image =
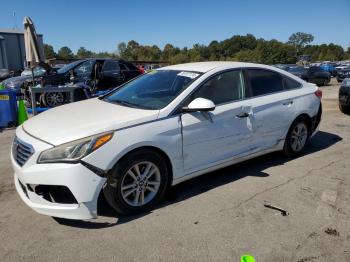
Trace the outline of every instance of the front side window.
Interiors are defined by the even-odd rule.
[[[119,104],[131,107],[156,110],[165,107],[202,74],[195,72],[172,70],[154,70],[137,78],[117,89],[103,99],[108,102]]]
[[[244,98],[244,79],[241,70],[233,70],[235,71],[230,71],[219,74],[209,80],[201,86],[198,90],[194,92],[190,99],[191,101],[197,98],[205,98],[213,101],[215,105],[217,105],[242,99]]]
[[[89,60],[85,62],[84,62],[80,65],[74,69],[74,73],[79,76],[80,75],[92,74],[91,73],[94,65],[94,61],[93,60]]]
[[[282,77],[279,73],[267,70],[261,69],[247,69],[246,72],[251,88],[251,95],[253,96],[257,96],[283,91],[283,86]]]

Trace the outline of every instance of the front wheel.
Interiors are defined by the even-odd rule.
[[[286,156],[291,157],[296,156],[301,154],[305,147],[309,137],[310,131],[308,127],[307,123],[304,119],[300,119],[300,120],[295,121],[290,128],[287,135],[284,146],[283,151]]]
[[[147,211],[154,207],[161,199],[164,195],[169,183],[169,178],[167,166],[163,158],[158,153],[148,150],[142,150],[130,154],[123,158],[115,167],[112,173],[108,178],[103,191],[107,201],[119,214],[126,215],[131,215]]]

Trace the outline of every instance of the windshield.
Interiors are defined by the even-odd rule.
[[[79,64],[85,61],[80,60],[78,61],[76,61],[68,64],[57,70],[57,72],[61,74],[62,72],[62,74],[66,73],[72,69]]]
[[[302,67],[292,67],[287,70],[291,73],[305,73],[306,71],[306,69]]]
[[[152,110],[160,109],[166,106],[174,99],[196,79],[201,75],[201,73],[175,70],[154,70],[130,82],[119,88],[104,98],[104,100],[108,102],[120,104],[131,107],[146,109],[154,109]]]

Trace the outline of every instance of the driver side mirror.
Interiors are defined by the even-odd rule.
[[[206,112],[213,111],[215,108],[215,104],[211,100],[203,98],[195,98],[187,107],[183,107],[182,110],[184,112],[198,112],[196,111]]]

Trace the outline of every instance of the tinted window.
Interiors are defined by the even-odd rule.
[[[102,71],[106,72],[111,71],[119,71],[119,65],[118,61],[105,61],[104,65],[103,66]]]
[[[298,88],[302,85],[300,83],[292,79],[287,77],[283,77],[283,85],[285,90],[289,90]]]
[[[324,71],[319,67],[310,67],[309,69],[309,73],[319,72]]]
[[[216,105],[237,100],[244,98],[244,80],[242,74],[240,70],[234,70],[236,71],[231,71],[220,74],[212,78],[200,87],[191,97],[191,101],[196,98],[205,98],[213,101]]]
[[[174,70],[154,70],[147,74],[145,74],[122,86],[104,98],[104,100],[109,102],[137,108],[150,109],[160,109],[166,106],[174,99],[196,79],[201,75],[195,72],[191,72]]]
[[[132,64],[124,61],[124,62],[126,66],[129,70],[137,70],[139,69]]]
[[[126,66],[124,64],[120,63],[119,65],[121,70],[128,70]]]
[[[279,73],[271,71],[260,69],[248,69],[247,72],[247,76],[250,82],[252,96],[258,96],[281,91],[283,90],[282,76]]]

